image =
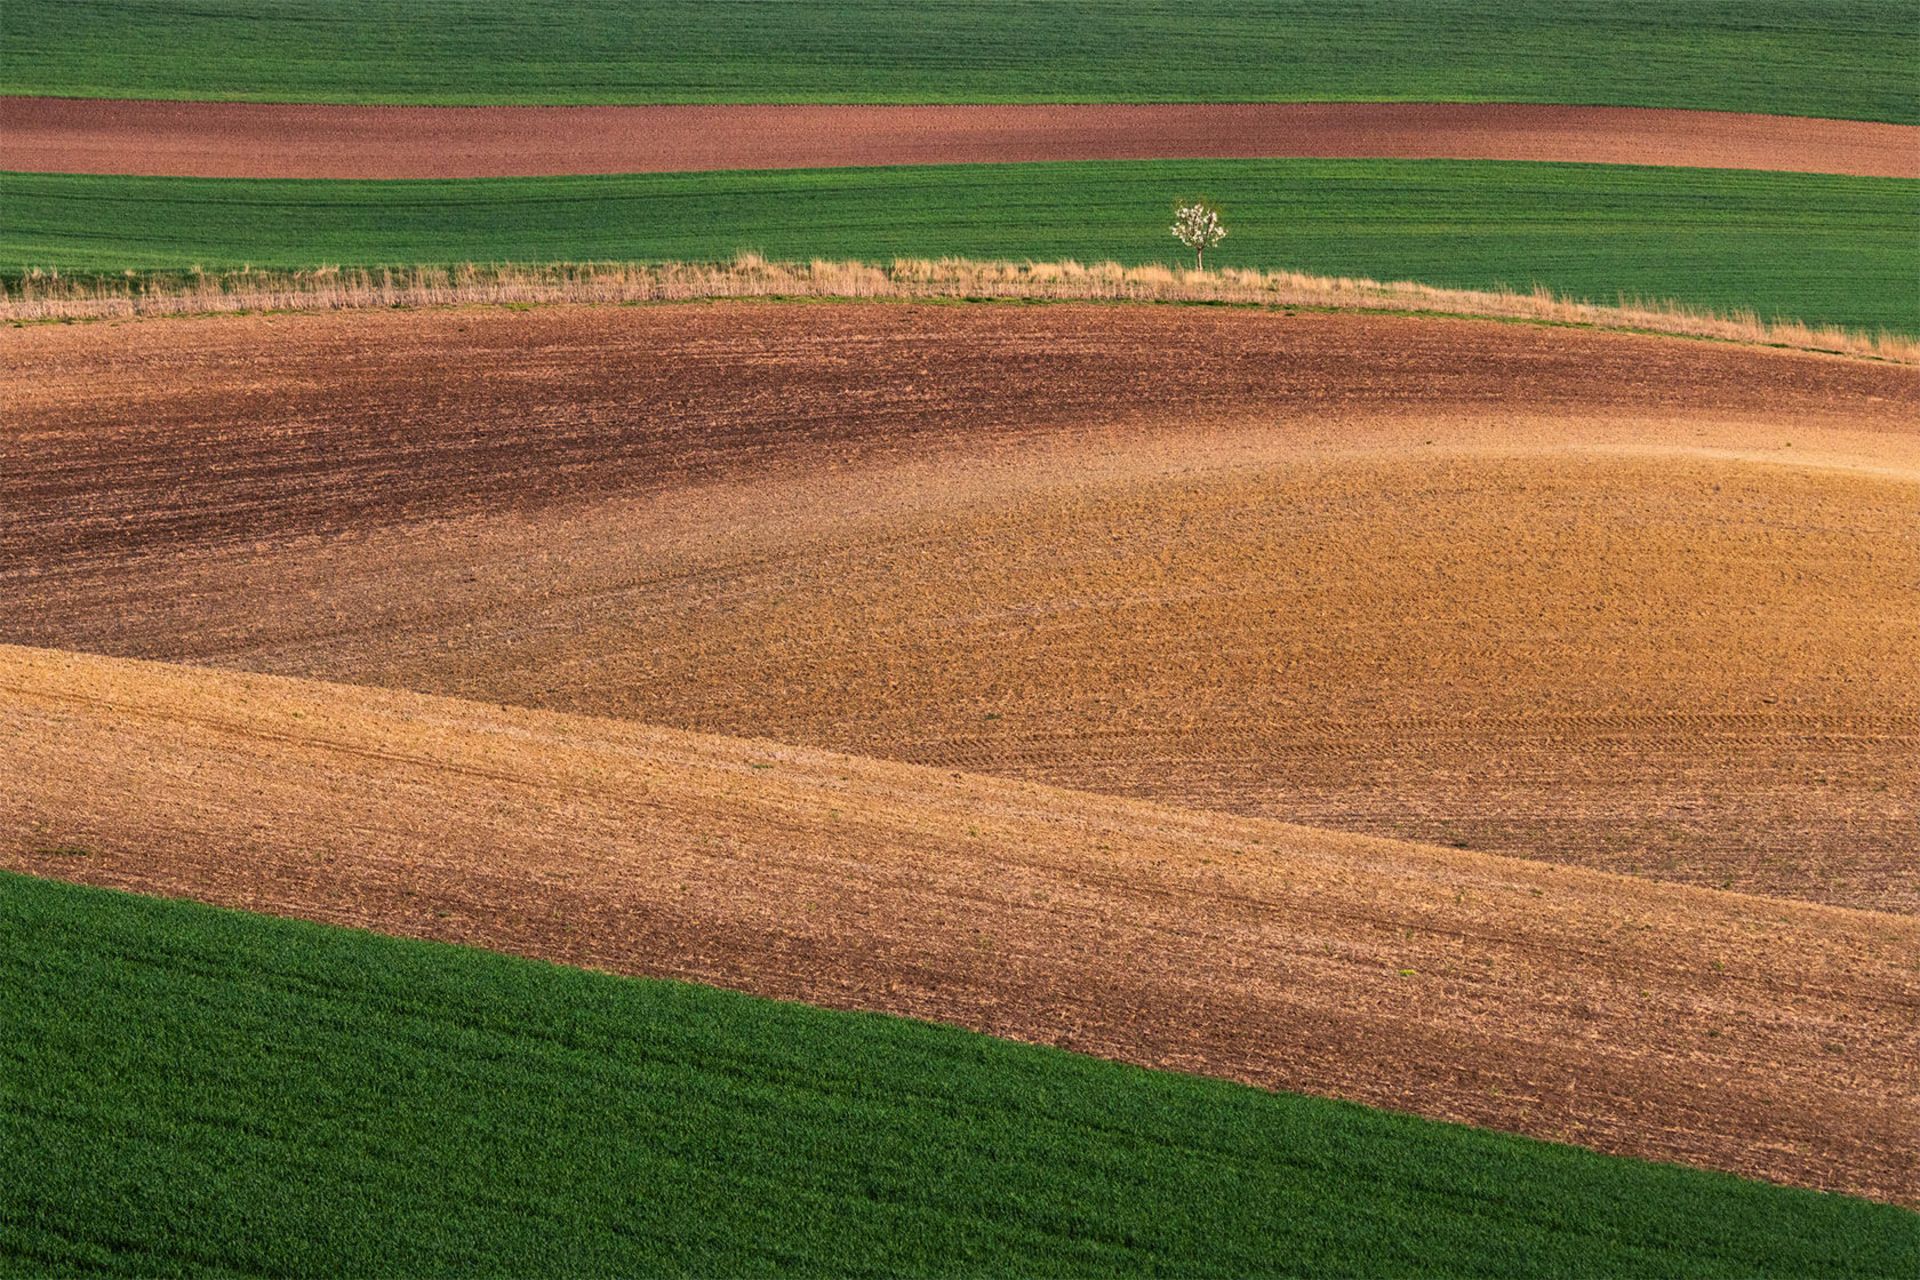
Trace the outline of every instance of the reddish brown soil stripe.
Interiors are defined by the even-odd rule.
[[[1920,921],[1647,882],[751,742],[440,699],[0,647],[0,867],[489,947],[628,973],[687,978],[828,1005],[915,1015],[1130,1061],[1309,1091],[1637,1155],[1920,1203]]]
[[[1920,430],[1920,369],[1657,338],[1453,320],[1346,314],[1277,317],[1242,311],[1069,305],[1030,307],[735,303],[666,308],[567,307],[200,319],[184,323],[0,329],[0,586],[87,564],[115,569],[163,550],[339,533],[393,522],[537,507],[664,489],[785,460],[808,466],[947,442],[993,445],[1083,427],[1155,421],[1340,420],[1524,410],[1567,419],[1698,417],[1858,429],[1910,441]]]
[[[1560,161],[1920,177],[1920,126],[1717,112],[1553,105],[1384,103],[914,106],[766,105],[457,108],[0,98],[0,170],[272,178],[435,178],[1032,161],[1311,157]]]

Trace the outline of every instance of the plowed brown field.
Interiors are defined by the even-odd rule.
[[[1920,126],[1718,112],[1558,105],[1382,103],[915,106],[771,105],[456,108],[0,98],[0,170],[276,178],[428,178],[1033,161],[1299,157],[1482,159],[1638,164],[1920,177]]]
[[[1459,321],[1204,310],[743,305],[262,317],[19,330],[3,335],[7,424],[0,438],[0,640],[314,676],[739,734],[1234,812],[1887,911],[1920,909],[1920,370],[1754,349]]]
[[[1674,886],[780,746],[370,690],[0,646],[0,866],[491,947],[625,972],[689,978],[835,1006],[887,1010],[1144,1063],[1323,1093],[1645,1156],[1920,1204],[1920,920]]]

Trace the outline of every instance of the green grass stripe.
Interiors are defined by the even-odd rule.
[[[778,259],[931,257],[1175,261],[1181,251],[1166,231],[1174,199],[1200,193],[1224,203],[1231,234],[1211,263],[1477,287],[1547,285],[1559,292],[1611,303],[1626,294],[1867,328],[1920,332],[1920,181],[1536,163],[1281,160],[1036,164],[409,182],[265,181],[7,174],[0,177],[0,272],[48,266],[72,273],[167,269],[606,259],[716,261],[748,247]]]
[[[1491,100],[1689,107],[1920,122],[1920,29],[1910,0],[1350,0],[913,0],[396,0],[8,0],[0,52],[0,91],[78,96],[364,102],[543,102]]]
[[[629,980],[492,954],[0,874],[0,1270],[169,1274],[1144,1273],[1912,1276],[1920,1265],[1920,1217],[1889,1206],[1630,1160],[1343,1104],[1130,1067],[901,1019],[823,1011],[683,984]]]

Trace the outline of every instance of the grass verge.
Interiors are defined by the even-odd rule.
[[[138,1273],[980,1273],[1911,1275],[1920,1261],[1920,1217],[1901,1209],[1095,1060],[915,1022],[775,1003],[690,985],[622,979],[486,953],[0,874],[0,1161],[0,1267]]]
[[[773,263],[747,253],[728,263],[502,264],[277,272],[258,270],[96,278],[31,275],[0,287],[0,322],[19,324],[137,317],[474,305],[623,304],[727,299],[887,299],[912,302],[1069,301],[1214,304],[1344,311],[1357,310],[1506,320],[1740,342],[1920,364],[1920,338],[1762,321],[1750,313],[1724,314],[1655,301],[1607,306],[1565,300],[1539,288],[1531,293],[1451,290],[1420,284],[1236,270],[1200,271],[1152,265],[906,260],[880,265],[852,262]]]
[[[1579,299],[1670,298],[1689,305],[1858,328],[1920,333],[1920,181],[1531,163],[1362,161],[1204,161],[922,167],[418,182],[279,181],[5,174],[0,269],[50,268],[75,274],[165,270],[567,261],[718,261],[750,248],[776,260],[938,258],[1116,261],[1129,265],[1180,261],[1167,227],[1172,201],[1197,192],[1223,203],[1231,232],[1216,265],[1528,292],[1536,285]]]
[[[713,0],[693,5],[644,0],[198,0],[190,6],[141,0],[9,0],[0,59],[0,91],[81,96],[367,102],[1083,101],[1490,100],[1694,107],[1920,122],[1913,9],[1901,0],[1705,0],[1494,0],[1470,5],[1419,0],[1360,0],[1335,6],[1296,0],[1058,0],[1042,5],[1019,0]]]

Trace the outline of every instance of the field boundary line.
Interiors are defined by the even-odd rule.
[[[1198,304],[1417,314],[1597,329],[1757,345],[1920,365],[1920,337],[1762,318],[1750,310],[1722,312],[1671,301],[1622,297],[1611,304],[1561,296],[1546,288],[1471,290],[1418,283],[1235,268],[1205,270],[1112,262],[898,259],[886,264],[849,260],[780,263],[746,252],[727,262],[611,262],[507,263],[346,268],[322,266],[300,271],[257,270],[72,276],[34,268],[0,283],[0,322],[23,323],[191,315],[495,305],[695,303],[722,299],[933,302],[1107,302]]]
[[[190,177],[392,180],[1093,161],[1359,159],[1574,163],[1920,178],[1920,125],[1717,110],[1513,102],[1252,102],[880,104],[769,103],[548,106],[358,105],[0,96],[0,170]]]

